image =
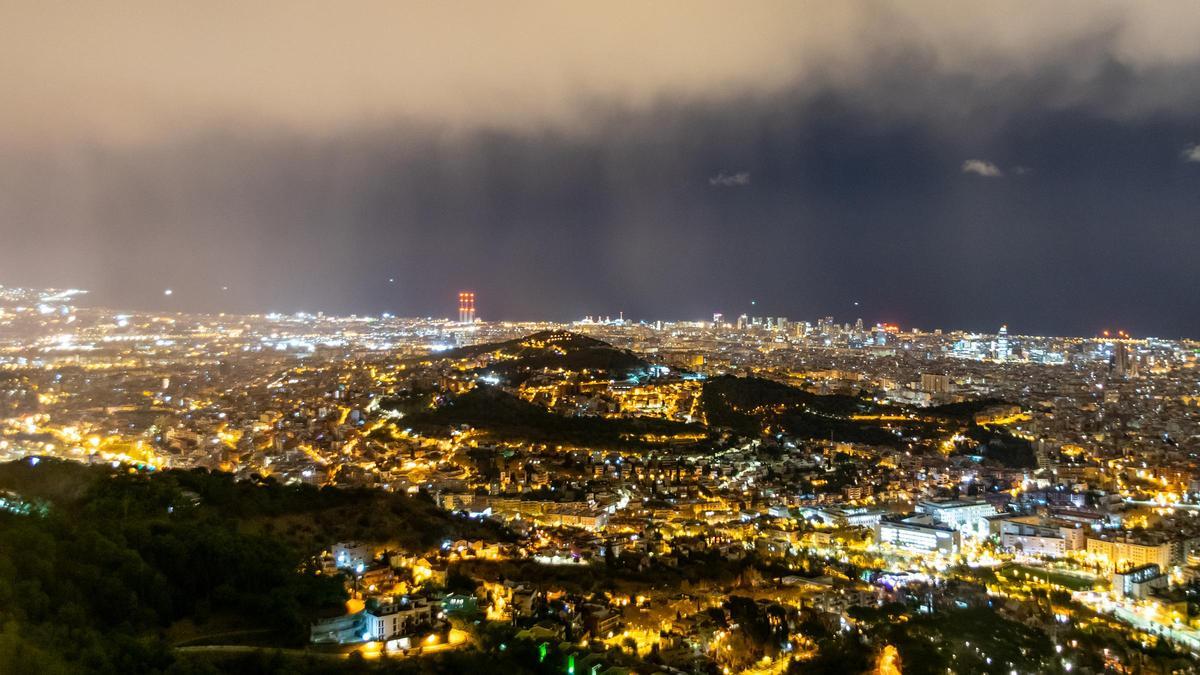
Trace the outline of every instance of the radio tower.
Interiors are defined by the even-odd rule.
[[[475,296],[474,292],[459,292],[459,324],[473,324],[475,321]]]

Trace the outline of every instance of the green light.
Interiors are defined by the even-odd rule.
[[[538,649],[539,653],[539,662],[544,662],[547,656],[548,650],[548,643],[544,642],[540,644]]]
[[[567,675],[575,675],[575,659],[574,654],[570,654],[568,657]]]

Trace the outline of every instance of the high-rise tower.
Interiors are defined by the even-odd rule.
[[[1113,375],[1119,378],[1124,378],[1130,375],[1134,369],[1132,365],[1132,361],[1130,351],[1124,342],[1116,342],[1114,345],[1113,354],[1110,363],[1110,368]]]
[[[464,324],[472,324],[476,321],[475,298],[475,292],[464,291],[459,293],[459,323]]]
[[[1008,332],[1007,325],[1002,325],[999,330],[996,342],[996,352],[995,356],[997,360],[1005,361],[1009,359],[1011,353],[1008,338]]]

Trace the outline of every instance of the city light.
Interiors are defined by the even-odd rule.
[[[1200,5],[1193,2],[724,2],[182,3],[94,0],[86,3],[5,3],[0,73],[0,385],[0,672],[202,672],[723,673],[731,675],[958,673],[1200,673],[1200,126]]]

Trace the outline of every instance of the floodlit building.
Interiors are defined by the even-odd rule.
[[[951,381],[949,376],[945,374],[929,373],[923,373],[921,376],[921,391],[932,394],[947,394],[951,393]]]
[[[960,532],[950,528],[936,524],[927,518],[916,517],[898,521],[882,521],[876,525],[876,543],[881,545],[886,544],[905,550],[920,552],[939,552],[945,554],[953,554],[959,549],[961,542]]]
[[[995,517],[990,520],[991,533],[999,539],[1001,546],[1028,554],[1061,557],[1066,555],[1068,551],[1086,549],[1086,531],[1083,527],[1068,523],[1059,523],[1049,522],[1037,516],[1017,516],[1015,517]]]
[[[830,506],[821,508],[811,507],[803,507],[799,509],[800,515],[806,519],[819,520],[822,524],[836,526],[867,527],[873,527],[880,522],[885,512],[878,509]]]
[[[372,545],[359,542],[339,542],[333,546],[332,553],[335,565],[341,569],[357,569],[368,566],[374,560],[376,553],[376,548]]]
[[[916,503],[916,511],[930,516],[938,523],[959,531],[965,536],[973,538],[986,537],[989,533],[988,518],[996,515],[996,510],[989,502],[983,501],[950,500],[946,501],[924,501]]]
[[[1104,560],[1112,567],[1119,569],[1129,565],[1138,566],[1153,564],[1162,569],[1170,567],[1174,562],[1172,553],[1173,547],[1171,542],[1137,538],[1126,534],[1107,537],[1089,537],[1087,541],[1087,552]]]
[[[1144,599],[1148,597],[1156,590],[1166,588],[1168,584],[1168,577],[1163,573],[1158,565],[1152,563],[1137,566],[1112,575],[1112,588],[1114,592],[1124,597],[1139,599]]]
[[[320,621],[312,625],[309,639],[316,644],[341,644],[376,641],[386,641],[417,634],[433,627],[435,622],[443,616],[439,605],[427,602],[423,599],[410,599],[406,597],[397,601],[381,605],[375,608]]]

